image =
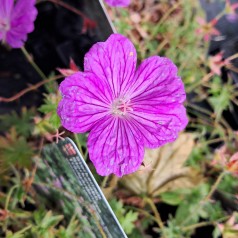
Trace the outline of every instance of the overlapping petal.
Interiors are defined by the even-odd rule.
[[[109,5],[113,7],[126,7],[130,4],[130,0],[105,0],[105,2]]]
[[[13,7],[14,1],[15,0],[1,0],[0,9],[0,19],[9,18]]]
[[[10,17],[12,9],[14,4],[14,0],[2,0],[0,4],[0,40],[1,40],[5,41],[6,35],[6,28],[9,28],[10,24]]]
[[[112,100],[118,97],[122,89],[134,75],[136,67],[136,59],[137,61],[136,51],[132,43],[125,37],[119,34],[113,34],[108,38],[106,42],[96,43],[89,51],[86,55],[84,61],[84,70],[95,74],[100,80],[108,89],[111,95],[110,99]]]
[[[184,87],[181,79],[177,75],[177,67],[173,64],[171,60],[161,57],[155,56],[149,58],[142,63],[138,69],[134,78],[134,82],[133,87],[128,88],[127,90],[131,98],[131,103],[133,106],[133,110],[130,114],[134,124],[139,130],[144,139],[144,143],[146,147],[153,148],[175,140],[178,134],[187,124],[186,110],[182,104],[186,97]]]
[[[98,173],[103,176],[106,176],[112,173],[116,174],[118,176],[122,176],[126,174],[132,173],[138,169],[142,162],[144,153],[144,149],[143,144],[140,143],[140,138],[136,136],[137,132],[130,123],[126,121],[116,117],[107,116],[102,123],[96,124],[90,133],[89,136],[87,145],[91,160],[95,166]]]
[[[109,113],[108,106],[108,100],[105,95],[105,89],[98,79],[94,75],[90,73],[85,73],[79,72],[66,78],[61,84],[59,89],[63,97],[58,107],[58,113],[61,119],[62,125],[67,129],[75,133],[82,133],[91,130],[95,123],[99,121]]]

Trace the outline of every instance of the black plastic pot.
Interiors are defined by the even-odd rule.
[[[220,52],[224,52],[223,57],[224,55],[224,60],[225,59],[237,53],[238,53],[238,13],[236,19],[232,21],[226,16],[221,17],[218,21],[215,27],[220,32],[220,36],[213,37],[210,42],[208,51],[208,55],[214,55]],[[224,9],[225,5],[225,1],[216,0],[212,1],[204,0],[200,0],[201,5],[206,15],[207,22],[209,22],[217,16]],[[233,104],[233,110],[228,110],[224,111],[223,115],[228,123],[234,130],[238,130],[238,109],[237,105]],[[224,83],[226,83],[228,78],[228,74],[230,74],[233,80],[233,84],[238,84],[238,73],[223,68],[221,77]],[[238,60],[237,58],[233,60],[230,62],[238,69]],[[238,0],[230,0],[230,4],[238,3]]]

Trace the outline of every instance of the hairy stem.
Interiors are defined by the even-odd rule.
[[[105,188],[107,183],[110,176],[105,176],[101,184],[101,188]]]
[[[28,61],[36,71],[42,79],[46,79],[47,78],[46,76],[34,61],[30,54],[28,52],[25,47],[22,47],[21,49],[24,55]]]
[[[219,185],[226,173],[227,172],[222,172],[218,177],[216,181],[213,185],[210,191],[206,197],[202,200],[202,202],[206,202],[207,201],[211,198],[213,194]]]
[[[145,198],[145,202],[150,206],[155,216],[156,221],[159,226],[160,229],[162,230],[164,227],[164,225],[160,215],[154,203],[151,198]]]
[[[13,96],[8,98],[0,97],[0,102],[10,102],[14,101],[18,99],[24,95],[29,92],[37,89],[43,85],[50,82],[64,77],[65,76],[58,75],[60,76],[56,76],[42,81],[34,85],[32,85],[16,94]]]
[[[221,222],[226,220],[231,216],[226,216],[224,217],[223,217],[215,221],[210,221],[202,222],[195,224],[183,227],[182,230],[185,231],[192,230],[202,227],[210,225],[214,225],[219,222]]]

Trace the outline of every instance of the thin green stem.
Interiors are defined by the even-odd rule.
[[[208,145],[214,143],[220,142],[224,142],[225,139],[223,138],[214,138],[216,139],[211,139],[204,142],[200,142],[199,144],[203,146]]]
[[[25,48],[26,47],[22,47],[21,49],[24,55],[28,61],[40,76],[42,79],[46,79],[47,78],[46,76],[34,61],[30,54],[28,52]]]
[[[78,138],[77,134],[74,134],[75,141],[77,145],[82,156],[85,155],[83,153],[81,144]],[[85,157],[84,159],[86,159]]]
[[[151,198],[145,198],[145,202],[150,206],[155,216],[156,221],[160,229],[163,230],[164,226],[163,222],[159,213],[154,203]]]
[[[13,234],[16,235],[20,235],[24,233],[28,230],[32,228],[32,225],[30,225],[26,227],[19,231]]]
[[[198,228],[210,225],[213,225],[217,223],[217,222],[221,222],[226,220],[231,216],[227,216],[223,217],[215,221],[210,221],[202,222],[195,224],[187,226],[182,228],[183,231],[193,230]]]
[[[182,224],[186,224],[186,222],[190,220],[190,219],[193,215],[195,213],[205,204],[205,202],[209,201],[209,200],[212,196],[215,191],[219,185],[223,178],[226,173],[227,172],[222,172],[218,177],[212,187],[210,191],[207,195],[207,196],[202,199],[195,208],[187,217],[186,220],[185,218],[181,224],[182,226]]]
[[[13,192],[18,186],[17,184],[12,187],[11,188],[6,198],[5,207],[5,208],[3,209],[8,210],[9,203]]]
[[[107,183],[110,176],[105,176],[101,184],[101,188],[105,188]]]
[[[226,173],[227,172],[222,172],[218,177],[216,181],[213,185],[210,191],[206,197],[202,200],[202,202],[206,202],[207,201],[211,198],[213,194],[219,185]]]
[[[212,221],[208,221],[206,222],[202,222],[195,224],[187,226],[182,228],[183,231],[193,230],[198,228],[206,226],[211,225],[215,222]]]
[[[138,212],[144,215],[152,220],[157,223],[157,221],[155,217],[148,212],[143,209],[137,207],[131,206],[126,206],[128,209]]]

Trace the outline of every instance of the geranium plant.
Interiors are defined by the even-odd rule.
[[[221,22],[228,22],[227,29],[236,24],[237,2],[228,0],[220,1],[217,14],[204,16],[198,1],[155,1],[117,0],[94,1],[90,6],[90,1],[50,0],[0,0],[0,195],[0,237],[14,238],[19,237],[54,237],[58,238],[73,237],[105,237],[103,226],[98,219],[92,204],[83,200],[83,190],[65,163],[61,163],[59,158],[46,153],[50,159],[46,160],[41,154],[46,145],[60,145],[67,136],[74,141],[105,195],[125,232],[129,237],[200,238],[202,232],[206,234],[206,238],[237,237],[237,227],[238,132],[237,54],[236,50],[237,36],[231,37],[235,30],[225,34]],[[98,20],[101,8],[90,14],[91,6],[99,6],[104,4],[118,32],[104,31]],[[213,4],[213,1],[200,1],[204,4]],[[106,19],[103,12],[101,19]]]

